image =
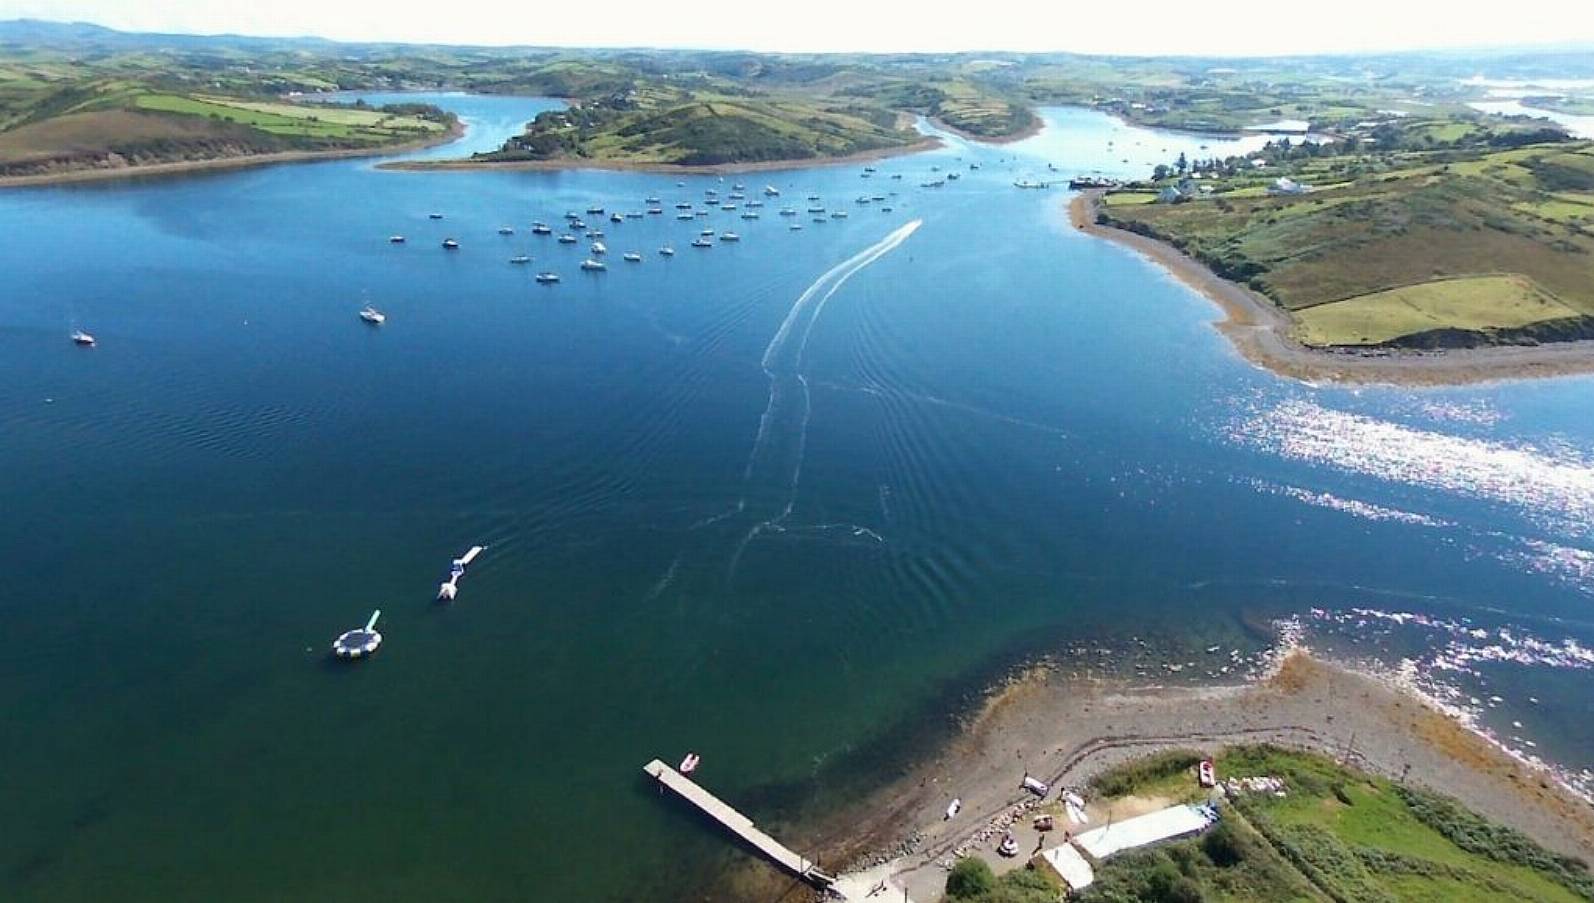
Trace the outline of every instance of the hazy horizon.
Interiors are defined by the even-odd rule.
[[[341,42],[436,44],[461,46],[689,50],[812,53],[1040,53],[1188,57],[1253,57],[1438,51],[1567,50],[1594,44],[1594,5],[1555,0],[1533,6],[1534,13],[1503,18],[1428,0],[1395,8],[1372,0],[1347,0],[1328,22],[1306,8],[1205,12],[1201,7],[1164,0],[1143,0],[1112,16],[1092,16],[1060,10],[1032,11],[1017,0],[998,0],[982,5],[979,17],[934,15],[898,10],[895,4],[855,5],[832,0],[815,0],[802,6],[802,16],[783,9],[751,15],[730,0],[704,0],[685,13],[631,0],[616,0],[597,15],[589,8],[547,6],[530,13],[521,5],[492,0],[439,18],[429,11],[356,0],[333,3],[285,0],[270,7],[228,8],[184,0],[158,0],[133,6],[110,0],[3,0],[0,19],[34,19],[66,24],[90,24],[130,32],[274,38],[321,38]]]

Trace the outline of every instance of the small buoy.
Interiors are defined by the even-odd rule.
[[[382,635],[374,629],[380,614],[380,610],[376,610],[364,628],[349,630],[337,637],[332,647],[336,656],[346,659],[356,659],[374,653],[382,642]]]

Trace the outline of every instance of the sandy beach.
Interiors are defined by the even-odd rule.
[[[933,136],[927,136],[921,140],[904,146],[876,149],[838,157],[782,160],[727,164],[697,165],[619,161],[604,161],[575,158],[489,162],[466,160],[427,161],[398,161],[378,165],[380,169],[402,171],[554,171],[582,169],[688,175],[727,174],[845,165],[872,161],[926,151],[941,146],[942,140]]]
[[[1594,860],[1594,810],[1543,772],[1517,760],[1392,681],[1353,672],[1297,651],[1288,655],[1277,670],[1260,683],[1225,687],[1137,687],[1122,680],[1088,677],[1060,665],[1030,668],[993,691],[959,737],[909,773],[847,811],[833,813],[811,831],[814,847],[826,851],[824,862],[849,862],[854,870],[867,870],[870,884],[885,876],[919,903],[938,899],[947,873],[943,864],[958,847],[989,859],[999,869],[1015,866],[994,854],[995,840],[970,842],[993,820],[1027,798],[1018,783],[1028,773],[1059,786],[1080,786],[1103,769],[1154,751],[1183,747],[1211,752],[1231,744],[1266,742],[1344,757],[1365,770],[1436,789],[1562,853]],[[1035,847],[1038,836],[1023,823],[1015,833],[1023,850]],[[942,816],[954,796],[963,799],[963,810],[949,821]],[[1089,810],[1104,821],[1106,809]],[[1113,810],[1114,818],[1137,813]]]
[[[0,188],[41,186],[151,177],[161,177],[211,171],[227,170],[275,164],[390,155],[441,145],[456,140],[464,134],[465,124],[456,120],[448,129],[437,135],[402,143],[368,148],[352,148],[322,151],[294,151],[142,165],[113,166],[68,170],[36,175],[0,177]]]
[[[1132,248],[1217,304],[1226,316],[1216,325],[1244,358],[1279,375],[1311,382],[1440,386],[1594,373],[1594,342],[1572,342],[1530,346],[1511,346],[1435,351],[1372,349],[1365,351],[1331,351],[1304,346],[1291,337],[1292,319],[1271,300],[1248,288],[1220,277],[1198,261],[1167,244],[1148,237],[1095,223],[1102,191],[1092,189],[1072,198],[1069,209],[1071,223],[1083,232]]]

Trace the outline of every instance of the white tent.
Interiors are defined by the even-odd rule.
[[[1117,852],[1199,832],[1215,821],[1215,813],[1209,807],[1192,805],[1178,805],[1083,832],[1074,838],[1074,842],[1098,861],[1104,860]]]
[[[1092,867],[1072,845],[1064,845],[1044,850],[1037,858],[1073,891],[1079,891],[1093,883],[1094,875]]]

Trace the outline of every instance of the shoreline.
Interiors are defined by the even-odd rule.
[[[1348,758],[1363,770],[1425,786],[1455,798],[1492,821],[1519,829],[1549,849],[1586,859],[1594,858],[1594,810],[1543,770],[1513,756],[1397,680],[1324,661],[1297,647],[1280,658],[1272,672],[1252,684],[1188,687],[1145,686],[1123,679],[1085,676],[1056,665],[1031,667],[992,691],[955,739],[868,797],[826,817],[810,832],[830,862],[850,861],[867,887],[884,878],[920,902],[939,898],[947,858],[956,850],[991,847],[995,840],[975,841],[982,829],[1027,797],[1017,786],[1022,774],[1033,774],[1055,786],[1081,786],[1107,768],[1168,748],[1194,748],[1210,753],[1227,746],[1264,742]],[[964,811],[951,820],[943,818],[948,799],[961,797]]]
[[[173,176],[199,172],[220,171],[276,164],[381,156],[430,148],[456,141],[465,134],[465,124],[457,119],[439,135],[400,143],[369,148],[346,148],[317,151],[311,150],[289,151],[116,167],[93,167],[21,176],[0,176],[0,189],[50,186],[149,177]]]
[[[794,159],[737,163],[693,165],[642,161],[607,161],[578,158],[563,158],[547,160],[519,160],[494,162],[466,160],[420,161],[396,161],[379,164],[378,169],[389,171],[424,172],[548,171],[591,170],[691,175],[707,175],[802,169],[867,162],[928,151],[942,146],[944,142],[936,136],[927,136],[912,144],[861,151],[839,157]]]
[[[1218,276],[1205,265],[1165,242],[1109,226],[1097,225],[1095,217],[1103,191],[1094,188],[1080,193],[1069,202],[1069,220],[1078,231],[1130,248],[1165,269],[1170,275],[1216,304],[1225,314],[1215,325],[1243,358],[1280,376],[1304,381],[1355,384],[1387,384],[1410,387],[1458,386],[1498,381],[1594,374],[1594,342],[1572,342],[1525,346],[1500,346],[1434,351],[1371,349],[1364,351],[1336,351],[1307,347],[1291,338],[1292,318],[1269,299],[1248,288]]]

